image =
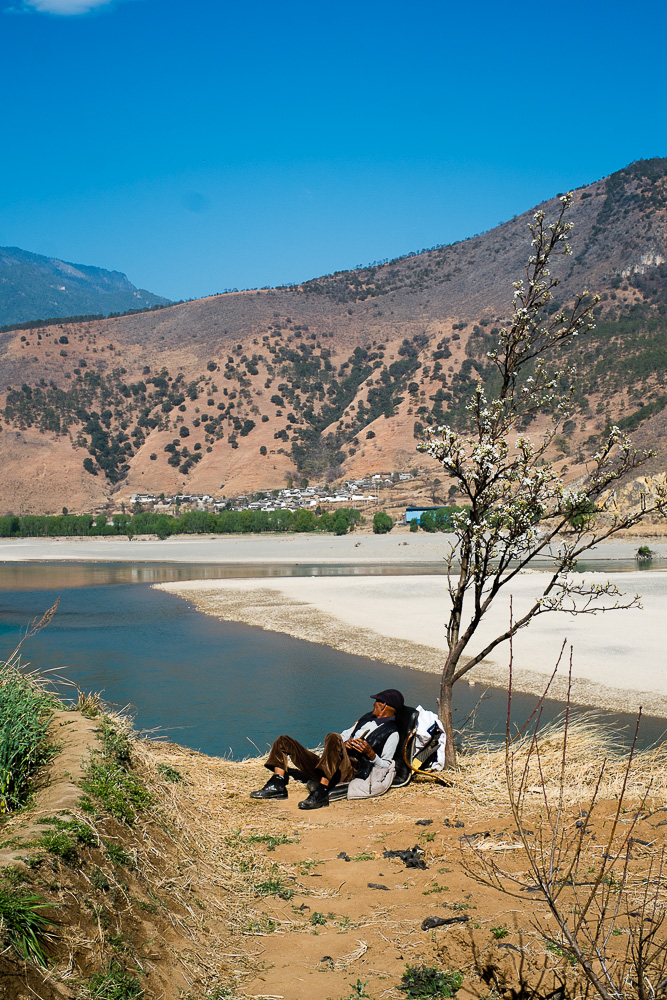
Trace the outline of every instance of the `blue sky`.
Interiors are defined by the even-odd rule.
[[[0,70],[3,99],[3,150],[0,159],[0,244],[123,271],[136,284],[172,298],[191,298],[226,289],[286,283],[482,232],[556,193],[595,180],[639,158],[667,154],[667,85],[664,70],[667,4],[649,0],[637,8],[618,2],[489,3],[433,2],[249,2],[241,4],[217,0],[0,0]]]

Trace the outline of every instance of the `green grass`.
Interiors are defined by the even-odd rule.
[[[370,998],[370,994],[366,992],[367,981],[363,983],[359,978],[356,983],[357,984],[352,985],[352,993],[346,998],[342,998],[342,1000],[357,1000],[357,998]]]
[[[273,876],[257,884],[256,889],[257,893],[264,896],[275,895],[282,899],[289,900],[294,896],[294,890],[286,886],[279,876]]]
[[[420,966],[412,966],[408,964],[399,986],[408,998],[452,998],[461,987],[463,980],[463,975],[457,971],[445,971],[424,965]]]
[[[169,765],[160,762],[157,766],[158,773],[167,781],[173,783],[181,782],[185,780],[183,775],[175,768]]]
[[[84,988],[83,996],[92,1000],[140,1000],[144,995],[144,991],[137,977],[123,968],[118,961],[111,961],[104,971],[91,977]]]
[[[501,926],[495,926],[490,928],[492,934],[495,940],[500,940],[508,936],[509,932],[505,927]]]
[[[32,773],[48,759],[50,753],[47,743],[47,734],[54,703],[53,698],[43,692],[13,666],[4,663],[0,665],[0,813],[6,813],[20,806],[28,789]]]
[[[51,906],[37,894],[21,889],[14,885],[0,886],[0,941],[3,937],[19,956],[28,961],[46,967],[49,959],[46,954],[44,938],[53,922],[43,915],[42,911]]]
[[[77,820],[64,820],[58,817],[50,817],[43,820],[44,823],[52,826],[56,829],[45,831],[41,836],[38,843],[49,853],[58,857],[66,864],[72,867],[78,862],[78,849],[80,845],[91,846],[96,846],[97,842],[93,831],[85,824]]]
[[[277,922],[265,915],[264,915],[258,920],[249,920],[247,924],[242,928],[242,932],[246,934],[266,934],[273,933],[278,926]]]
[[[93,831],[90,827],[80,821],[75,819],[65,820],[59,817],[49,817],[42,820],[43,824],[48,824],[54,826],[57,830],[66,832],[74,838],[79,843],[88,846],[96,846],[97,840]]]
[[[86,794],[79,804],[87,811],[92,811],[94,807],[90,800],[95,799],[115,818],[129,826],[135,822],[136,812],[149,806],[152,802],[152,796],[137,777],[131,771],[131,743],[129,730],[105,717],[101,721],[100,734],[102,745],[102,753],[93,759],[81,784],[81,788]]]
[[[440,886],[436,880],[431,888],[422,892],[423,896],[424,895],[436,894],[450,891],[448,886]]]
[[[64,831],[56,830],[58,831],[48,831],[41,835],[39,842],[39,846],[43,847],[47,852],[59,858],[68,866],[72,867],[78,862],[78,851],[75,841]]]
[[[99,814],[97,807],[87,794],[79,799],[77,804],[80,809],[87,814],[92,816],[94,818],[98,818]]]
[[[113,842],[108,841],[104,841],[104,847],[107,855],[114,864],[121,867],[134,867],[134,861],[131,854],[119,845]]]
[[[556,942],[545,939],[544,942],[545,949],[549,952],[561,958],[565,959],[568,963],[573,965],[576,964],[576,960],[574,956],[569,953],[565,948],[560,946]]]
[[[105,892],[110,889],[111,885],[105,873],[98,867],[94,866],[90,872],[90,877],[91,885],[98,891]]]
[[[286,844],[298,843],[300,839],[281,834],[274,835],[272,834],[252,834],[246,838],[246,843],[263,843],[267,845],[267,851],[274,851],[276,846]]]
[[[158,911],[158,906],[154,903],[150,901],[144,900],[138,900],[138,904],[141,910],[155,915]]]
[[[98,800],[113,817],[130,826],[135,822],[137,810],[145,809],[152,801],[152,797],[136,776],[129,772],[119,764],[105,758],[91,761],[87,774],[81,783],[82,789],[90,796]]]
[[[131,745],[129,731],[119,724],[114,723],[109,717],[105,716],[101,720],[100,734],[105,756],[126,769],[131,766]]]

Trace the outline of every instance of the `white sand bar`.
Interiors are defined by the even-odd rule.
[[[199,610],[224,619],[239,621],[404,666],[440,672],[444,657],[444,623],[449,600],[444,576],[321,577],[177,582],[157,585],[161,589],[192,601]],[[540,694],[557,660],[564,639],[569,648],[552,696],[565,697],[570,644],[573,648],[573,698],[576,702],[632,713],[642,704],[646,713],[667,717],[667,658],[665,651],[667,603],[667,572],[638,572],[606,575],[591,573],[585,579],[601,582],[612,579],[626,595],[641,593],[643,608],[577,616],[555,613],[542,615],[514,639],[515,686],[519,690]],[[510,592],[515,620],[541,591],[547,574],[529,572],[519,575],[493,605],[470,650],[482,649],[488,640],[508,627]],[[502,686],[507,684],[509,650],[506,642],[467,676],[476,682]]]

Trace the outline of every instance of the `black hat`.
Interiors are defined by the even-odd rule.
[[[404,706],[404,698],[401,692],[396,689],[387,689],[371,696],[374,700],[387,705],[397,710]]]

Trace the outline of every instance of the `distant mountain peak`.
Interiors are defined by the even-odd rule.
[[[38,320],[85,315],[106,315],[125,312],[131,309],[150,308],[157,305],[170,305],[170,300],[134,286],[122,272],[50,258],[15,247],[0,247],[0,326],[10,325]]]

